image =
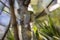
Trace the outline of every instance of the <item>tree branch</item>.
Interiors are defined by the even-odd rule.
[[[12,22],[12,26],[14,30],[14,40],[19,40],[18,28],[16,18],[14,10],[14,1],[16,0],[9,0],[10,8],[11,18]]]
[[[2,4],[8,8],[9,8],[6,4],[1,1],[0,1]]]
[[[41,13],[37,13],[39,14],[35,17],[36,19],[43,16],[47,15],[45,11],[45,8]],[[54,0],[52,0],[48,6],[47,7],[47,8],[51,5]]]
[[[8,27],[3,36],[1,40],[4,40],[6,36],[7,32],[8,33],[11,23],[11,19],[8,26]]]

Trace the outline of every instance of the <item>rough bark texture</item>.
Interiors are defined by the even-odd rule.
[[[14,40],[19,40],[18,30],[16,18],[14,11],[14,0],[9,0],[10,8],[11,18],[12,22],[12,26],[14,30]]]
[[[30,2],[30,0],[17,0],[17,1],[19,5],[19,10],[18,11],[20,12],[18,12],[20,16],[20,21],[22,32],[21,30],[22,36],[22,40],[31,40],[31,34],[30,21],[30,15],[27,9]]]

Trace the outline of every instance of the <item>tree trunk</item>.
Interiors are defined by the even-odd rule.
[[[30,21],[30,15],[27,9],[30,2],[30,0],[17,0],[18,4],[19,4],[19,8],[18,12],[20,16],[20,20],[21,30],[22,36],[22,40],[31,40],[31,34]]]
[[[19,40],[18,30],[16,18],[14,11],[14,0],[9,0],[10,8],[11,18],[12,22],[12,26],[14,30],[14,40]]]

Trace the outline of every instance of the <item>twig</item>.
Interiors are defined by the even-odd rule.
[[[11,24],[11,19],[8,26],[8,27],[3,36],[1,40],[4,40],[6,36],[6,34],[7,34]]]
[[[6,4],[1,1],[0,1],[3,5],[10,9]]]
[[[45,11],[45,9],[40,13],[38,13],[38,15],[34,18],[37,18],[47,15]],[[52,0],[48,6],[47,7],[47,8],[51,5],[54,0]]]

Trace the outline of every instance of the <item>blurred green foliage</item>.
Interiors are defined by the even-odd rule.
[[[12,30],[9,30],[6,38],[8,39],[6,40],[14,40],[14,36]]]
[[[59,8],[50,13],[50,15],[46,15],[46,16],[42,17],[37,20],[35,20],[34,27],[33,28],[35,32],[35,35],[37,35],[38,36],[39,35],[39,36],[42,35],[41,37],[42,37],[43,40],[45,36],[46,39],[48,39],[48,40],[59,40],[60,37],[60,32],[58,30],[60,30],[60,29],[57,28],[60,28],[60,27],[57,26],[60,26],[60,21],[59,20],[60,20],[59,15],[60,15],[60,8]],[[39,32],[37,33],[37,31]],[[37,35],[37,34],[39,34]],[[58,29],[58,30],[57,29]],[[36,33],[37,33],[37,34]],[[43,36],[43,37],[42,37]]]

